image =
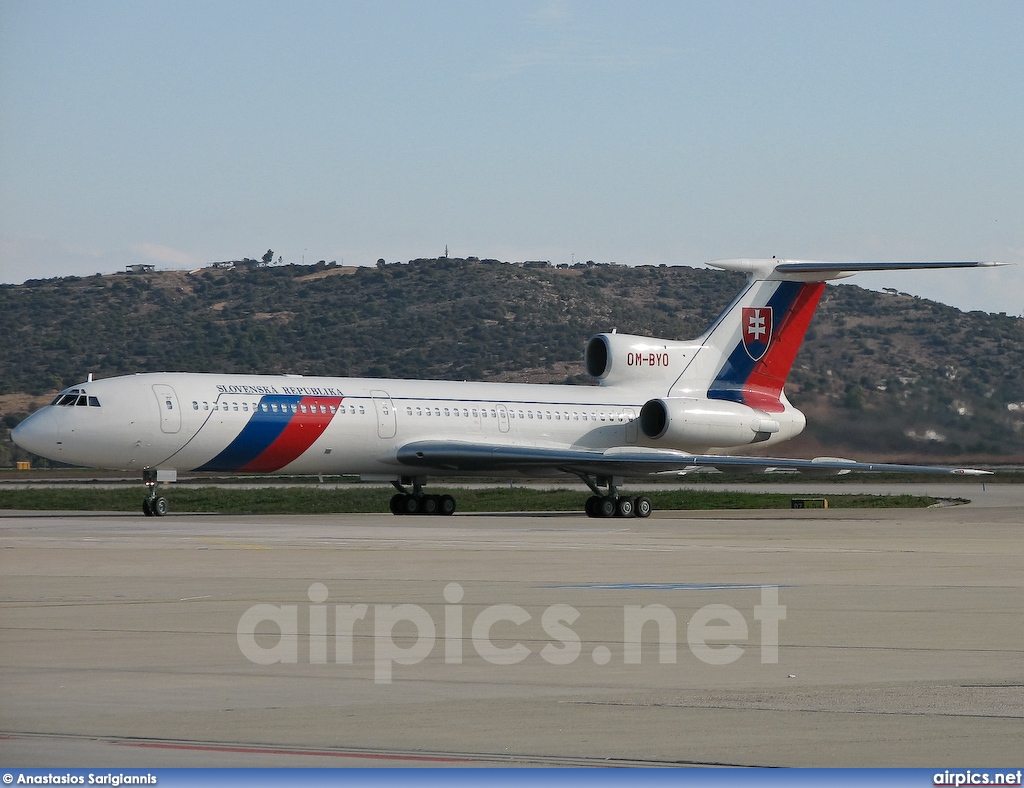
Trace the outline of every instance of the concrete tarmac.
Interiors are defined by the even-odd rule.
[[[644,765],[858,766],[927,767],[1019,766],[1024,736],[1024,485],[1002,486],[990,498],[975,484],[963,488],[972,506],[909,510],[658,512],[648,520],[594,520],[581,516],[457,515],[448,519],[383,515],[251,516],[0,513],[0,762],[5,767]],[[961,494],[942,484],[933,495]]]

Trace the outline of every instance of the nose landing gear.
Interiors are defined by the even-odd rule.
[[[165,516],[170,509],[166,498],[157,495],[157,485],[163,482],[176,482],[176,470],[143,469],[143,480],[146,485],[148,492],[142,503],[143,512],[147,517],[156,516]]]

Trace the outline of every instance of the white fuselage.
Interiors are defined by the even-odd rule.
[[[671,448],[694,452],[717,449],[706,445],[672,445],[646,437],[638,427],[638,415],[653,392],[624,386],[584,386],[407,380],[180,373],[153,373],[91,381],[75,387],[96,404],[51,405],[30,416],[17,429],[18,444],[35,453],[71,464],[125,470],[159,469],[302,474],[350,474],[392,477],[410,472],[395,459],[400,447],[419,440],[469,441],[476,444],[603,449],[621,446]],[[797,435],[805,423],[801,413],[787,404],[785,412],[771,415],[781,428],[762,442],[766,445]],[[700,399],[696,418],[704,418],[723,404]]]

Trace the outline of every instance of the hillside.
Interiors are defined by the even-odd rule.
[[[0,414],[8,428],[61,388],[86,378],[156,370],[223,371],[588,383],[582,368],[582,349],[588,336],[607,329],[679,339],[698,335],[736,293],[742,282],[740,275],[692,268],[579,264],[572,267],[531,266],[448,258],[356,269],[330,265],[259,267],[36,280],[0,288],[0,308],[8,339],[0,349]],[[996,461],[1024,455],[1024,321],[1000,315],[967,313],[923,299],[829,285],[787,387],[792,401],[809,415],[809,430],[789,447],[792,452],[938,458],[988,455]],[[12,463],[10,443],[0,446],[0,467]]]

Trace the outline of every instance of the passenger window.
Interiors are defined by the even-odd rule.
[[[165,402],[167,410],[173,410],[173,402],[169,399],[168,398]]]
[[[555,420],[560,420],[560,416],[559,412],[555,412]]]
[[[407,407],[407,414],[408,416],[412,416],[413,414],[413,410],[411,407]]]
[[[308,412],[307,411],[306,405],[302,404],[300,404],[299,409],[300,407],[300,412],[304,413]]]
[[[448,417],[450,414],[449,408],[445,408],[444,411],[444,416]]]
[[[332,415],[336,413],[336,408],[333,404],[327,407],[329,407],[329,411]]]
[[[422,409],[421,407],[417,407],[416,410],[416,415],[418,416],[422,416]]]
[[[247,401],[242,403],[242,408],[243,412],[248,412],[248,405]]]
[[[358,410],[361,415],[365,414],[365,410],[364,406],[360,405]]]
[[[193,401],[193,409],[195,410],[199,410],[199,405],[198,401]]]
[[[237,412],[239,410],[239,406],[237,402],[233,402],[235,403],[232,403],[232,410]]]

